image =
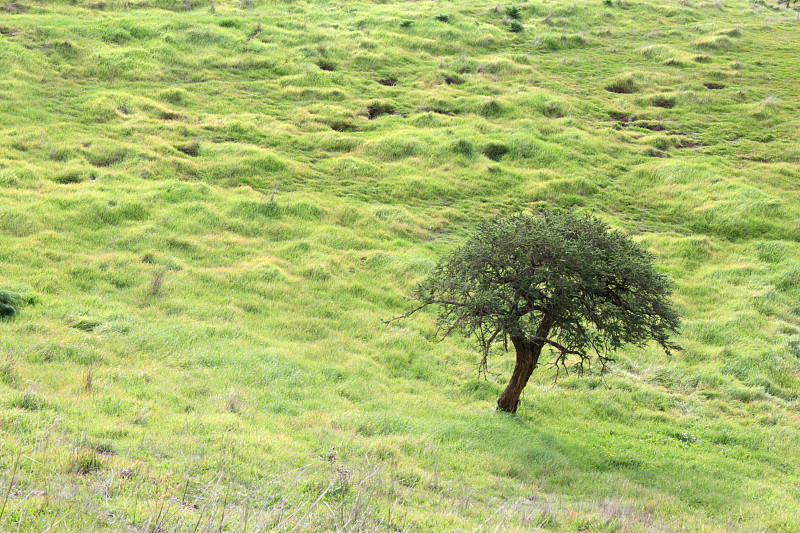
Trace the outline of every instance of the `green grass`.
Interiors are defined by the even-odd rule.
[[[800,391],[800,220],[796,12],[765,2],[636,1],[496,4],[299,0],[287,2],[125,1],[19,2],[0,6],[0,292],[14,296],[15,315],[0,322],[0,530],[21,531],[373,531],[796,531],[800,528],[798,398]],[[623,349],[609,375],[559,376],[539,368],[515,418],[492,409],[510,371],[511,356],[494,353],[487,380],[477,374],[479,355],[468,339],[429,343],[435,328],[428,314],[386,326],[383,320],[406,312],[414,285],[486,215],[533,209],[545,203],[590,210],[648,247],[677,285],[675,300],[685,316],[680,352],[668,357],[654,349]]]

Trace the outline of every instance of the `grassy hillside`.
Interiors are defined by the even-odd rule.
[[[627,0],[516,3],[341,1],[13,0],[0,5],[0,289],[19,295],[20,312],[0,325],[0,531],[629,531],[792,532],[800,530],[800,156],[797,78],[799,14],[769,1]],[[433,321],[428,313],[386,326],[381,320],[404,313],[414,285],[486,215],[534,209],[547,203],[591,211],[650,249],[677,285],[675,300],[685,318],[680,352],[668,357],[654,348],[623,350],[609,375],[563,376],[539,368],[513,418],[493,411],[514,357],[495,353],[486,379],[478,375],[479,355],[471,341],[454,338],[432,345]]]

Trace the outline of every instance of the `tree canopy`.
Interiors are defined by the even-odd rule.
[[[642,346],[653,339],[668,352],[678,347],[669,338],[679,330],[679,315],[669,300],[672,289],[671,280],[654,269],[652,255],[623,233],[614,230],[594,216],[563,210],[547,209],[535,215],[519,214],[493,218],[480,223],[466,243],[440,262],[429,277],[419,285],[414,296],[421,304],[412,312],[435,305],[440,335],[445,336],[455,332],[476,338],[483,352],[482,363],[484,370],[492,345],[511,340],[516,352],[516,364],[509,384],[498,400],[499,410],[515,412],[522,392],[533,370],[538,366],[542,348],[549,347],[554,356],[552,362],[557,368],[580,367],[596,358],[605,366],[612,352],[625,344]]]

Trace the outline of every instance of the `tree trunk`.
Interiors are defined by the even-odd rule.
[[[516,412],[521,394],[538,362],[538,358],[543,345],[542,341],[528,342],[519,337],[511,337],[511,339],[516,351],[516,363],[510,380],[506,388],[497,401],[498,409],[504,411],[512,413]]]
[[[497,401],[498,409],[502,411],[513,413],[517,411],[520,396],[538,362],[541,351],[545,343],[543,340],[528,341],[521,337],[510,336],[516,352],[516,363],[510,380],[506,388]],[[554,321],[551,317],[546,315],[540,323],[536,333],[536,338],[542,339],[547,336]]]

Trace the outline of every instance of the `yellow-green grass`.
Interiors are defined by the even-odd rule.
[[[0,327],[0,531],[79,531],[798,531],[799,527],[800,272],[796,63],[797,13],[767,2],[520,2],[517,20],[507,4],[465,2],[236,1],[36,2],[21,0],[0,5],[0,287],[24,295],[29,303]],[[644,244],[676,282],[675,300],[685,316],[680,352],[668,357],[654,349],[623,349],[609,375],[561,376],[539,368],[515,418],[493,410],[513,361],[508,354],[494,353],[487,377],[477,375],[478,355],[469,339],[429,343],[435,332],[429,314],[388,325],[382,321],[407,311],[414,286],[483,216],[547,204],[590,210]]]

